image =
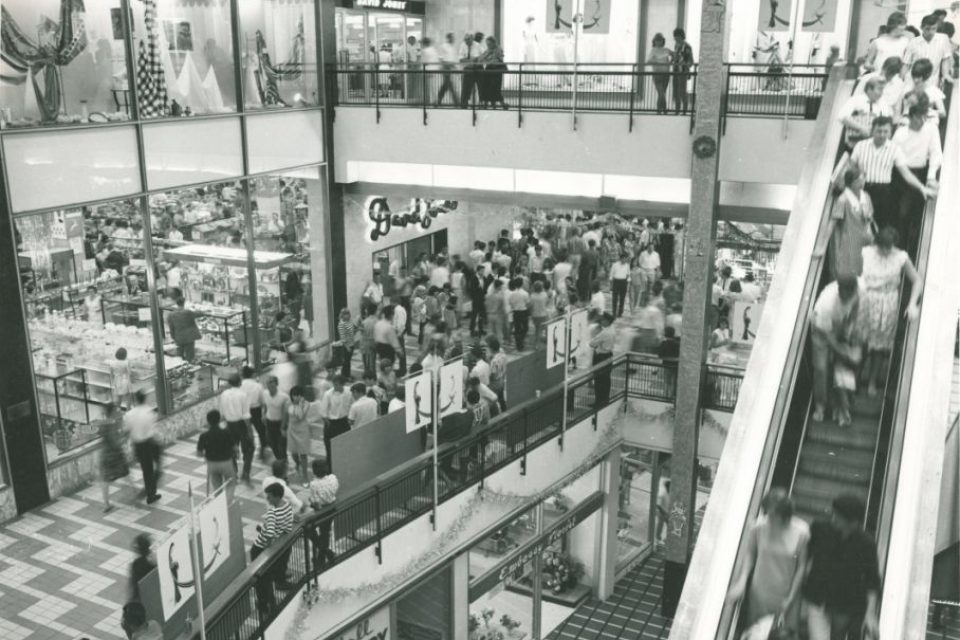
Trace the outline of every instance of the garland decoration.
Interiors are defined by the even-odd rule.
[[[372,598],[396,589],[422,573],[426,568],[447,556],[459,542],[460,535],[483,504],[507,504],[519,507],[523,504],[533,504],[554,496],[561,490],[574,482],[595,467],[612,448],[622,440],[618,416],[604,431],[593,451],[570,473],[561,481],[533,495],[498,493],[484,489],[476,493],[463,507],[450,527],[430,545],[428,549],[399,569],[372,582],[366,582],[350,587],[322,588],[309,581],[302,593],[303,602],[285,635],[285,640],[300,640],[307,631],[306,625],[309,612],[315,605],[342,602],[348,599],[361,597]]]

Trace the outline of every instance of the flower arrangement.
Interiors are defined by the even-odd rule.
[[[479,614],[471,613],[468,619],[468,631],[470,640],[518,640],[527,635],[519,630],[522,623],[505,614],[500,617],[498,622],[494,621],[495,615],[493,608],[483,608]]]
[[[543,584],[555,594],[559,594],[577,585],[580,581],[584,574],[584,569],[582,564],[573,560],[569,555],[558,551],[548,550],[543,554]]]

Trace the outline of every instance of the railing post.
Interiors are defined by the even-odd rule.
[[[691,135],[694,130],[696,119],[696,107],[695,109],[697,78],[698,77],[696,64],[692,68],[692,77],[691,75],[692,85],[688,94],[688,107],[690,111],[690,131]]]
[[[729,99],[730,87],[731,73],[729,64],[724,66],[726,75],[724,86],[724,90],[721,102],[721,135],[725,135],[729,108]]]
[[[379,124],[381,119],[380,100],[379,71],[379,64],[374,67],[375,71],[373,79],[373,86],[375,94],[376,123]]]
[[[628,352],[625,359],[625,379],[624,400],[625,398],[624,407],[624,411],[626,411],[626,402],[630,395],[630,380],[631,368],[632,354]]]
[[[382,565],[383,561],[382,554],[382,525],[381,521],[382,517],[381,508],[381,493],[379,485],[374,486],[375,494],[376,527],[376,541],[375,553],[378,560],[378,564]]]
[[[427,110],[428,102],[428,95],[427,90],[428,84],[427,79],[429,75],[425,64],[421,72],[421,85],[423,116],[423,125],[426,126],[428,122],[428,114]]]
[[[635,92],[636,94],[636,83],[639,71],[638,66],[635,64],[631,66],[631,83],[629,105],[629,121],[628,132],[632,132],[634,124]]]
[[[523,63],[521,63],[517,66],[519,67],[518,80],[518,128],[522,128],[523,118],[523,86],[524,82]]]
[[[472,112],[472,124],[475,128],[477,124],[477,111],[476,98],[479,93],[479,88],[478,83],[483,80],[482,70],[472,69],[470,71],[474,76],[474,82],[471,91],[470,100]]]
[[[520,475],[525,477],[527,469],[527,449],[528,427],[528,419],[527,417],[528,413],[525,408],[521,416],[522,430],[522,437],[523,435],[522,446],[521,469]]]

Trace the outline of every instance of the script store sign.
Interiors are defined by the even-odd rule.
[[[412,199],[408,207],[395,212],[391,210],[386,197],[379,196],[373,196],[366,201],[365,208],[370,224],[370,240],[375,241],[388,235],[393,228],[419,227],[424,230],[429,229],[434,219],[440,215],[456,210],[458,206],[458,201],[438,200],[431,200],[419,198]]]

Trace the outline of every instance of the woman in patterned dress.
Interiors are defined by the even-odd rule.
[[[869,196],[864,189],[865,180],[863,172],[858,167],[851,167],[845,172],[844,179],[845,188],[841,195],[837,197],[833,207],[831,217],[835,221],[829,247],[830,263],[834,278],[847,272],[858,275],[862,272],[862,249],[873,242],[872,222],[873,218],[873,207]]]
[[[868,378],[868,397],[875,397],[887,371],[890,355],[894,345],[900,299],[899,294],[901,279],[905,276],[910,283],[910,297],[905,316],[914,320],[918,315],[917,303],[921,290],[919,276],[907,253],[896,246],[900,236],[894,228],[886,226],[877,235],[875,243],[862,249],[863,268],[862,275],[863,290],[858,315],[860,335],[867,350],[867,361],[865,371]]]
[[[120,428],[120,417],[117,405],[109,402],[105,408],[105,417],[99,421],[99,434],[102,439],[102,446],[100,454],[100,469],[102,496],[105,514],[114,508],[110,501],[110,484],[115,480],[129,475],[129,467],[126,457],[122,432]]]

